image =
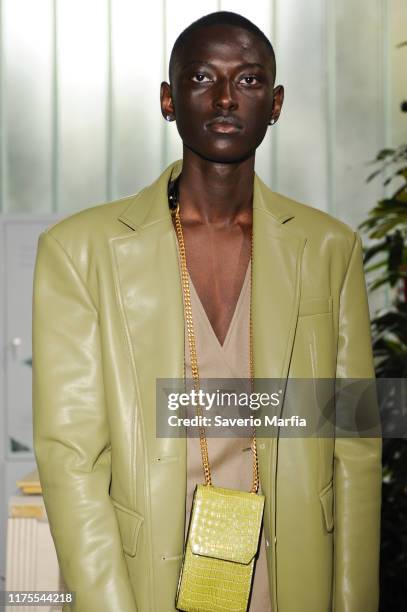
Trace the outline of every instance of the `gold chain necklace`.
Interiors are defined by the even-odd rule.
[[[172,202],[171,207],[171,213],[174,218],[175,222],[176,233],[179,245],[181,265],[181,277],[184,300],[185,315],[187,327],[187,334],[191,360],[191,368],[195,390],[199,392],[200,383],[195,340],[188,273],[186,262],[186,252],[179,210],[179,199],[171,198]],[[201,423],[202,415],[202,409],[198,403],[197,412],[200,424],[199,426],[200,448],[205,480],[205,485],[212,485],[211,471],[210,467],[205,429]],[[253,392],[254,384],[253,345],[252,304],[253,255],[253,231],[251,237],[251,262],[250,295],[249,336],[250,341],[249,358],[249,362],[251,386]],[[256,438],[256,430],[254,426],[251,444],[251,449],[253,457],[253,476],[252,487],[250,492],[257,493],[259,484],[258,461]]]

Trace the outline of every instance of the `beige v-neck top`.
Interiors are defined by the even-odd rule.
[[[249,364],[250,268],[250,261],[244,281],[228,331],[223,345],[221,345],[211,325],[190,276],[189,281],[198,365],[200,378],[221,378],[248,379],[250,375]],[[252,484],[252,454],[250,448],[251,439],[247,438],[207,436],[208,451],[213,485],[249,491]],[[262,529],[258,556],[255,566],[249,612],[272,612],[269,590],[264,534]],[[187,534],[194,491],[197,483],[204,483],[199,438],[195,436],[187,435],[187,484],[185,538]],[[187,335],[185,332],[185,379],[192,379],[190,355]]]

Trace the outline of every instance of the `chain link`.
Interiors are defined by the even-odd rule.
[[[199,374],[194,330],[191,303],[189,281],[186,260],[186,252],[179,210],[179,202],[177,201],[176,206],[171,208],[171,213],[175,221],[175,226],[179,247],[181,266],[181,277],[184,299],[184,304],[188,341],[191,359],[191,369],[194,382],[194,387],[197,393],[200,387],[200,379]],[[211,471],[210,467],[205,429],[201,424],[202,420],[202,409],[198,403],[197,413],[200,424],[199,428],[200,446],[205,482],[206,485],[212,485]],[[250,289],[249,341],[249,365],[251,385],[251,393],[254,389],[254,370],[253,347],[252,299],[253,259],[253,233],[251,236],[251,266]],[[256,437],[256,430],[254,426],[251,443],[251,448],[253,459],[253,478],[251,492],[257,493],[259,484],[258,461]]]

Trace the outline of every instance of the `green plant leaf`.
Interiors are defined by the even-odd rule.
[[[387,242],[388,241],[384,240],[378,244],[368,247],[364,250],[364,263],[366,263],[372,259],[376,254],[382,251],[387,251]]]
[[[372,173],[366,178],[366,182],[370,182],[371,181],[382,172],[382,169],[377,169],[379,170],[376,170]]]
[[[387,259],[379,262],[370,266],[365,267],[365,272],[368,273],[387,265]]]
[[[401,176],[407,180],[407,167],[404,167],[400,169],[394,174],[397,176]]]
[[[381,238],[386,235],[389,231],[393,229],[403,222],[403,220],[398,217],[393,218],[381,224],[379,228],[372,232],[370,236],[373,238],[377,238],[377,239]]]
[[[391,148],[384,148],[378,152],[375,159],[378,161],[381,161],[392,155],[396,152],[396,150]]]

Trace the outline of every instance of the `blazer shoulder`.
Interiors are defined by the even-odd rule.
[[[100,240],[104,241],[110,237],[118,235],[124,230],[124,225],[117,219],[128,206],[139,194],[138,193],[112,201],[99,203],[81,210],[71,213],[45,228],[42,233],[47,233],[54,237],[58,242],[69,250],[69,245],[81,245],[94,243]]]
[[[306,236],[309,243],[330,245],[337,247],[341,247],[347,251],[351,250],[354,244],[358,231],[351,227],[352,226],[331,214],[307,203],[298,201],[276,192],[272,192],[272,196],[278,204],[279,211],[284,210],[284,218],[283,222],[289,230],[300,236]]]
[[[101,269],[108,269],[109,255],[109,240],[129,231],[127,227],[117,219],[136,196],[132,195],[121,199],[94,205],[71,214],[46,227],[40,235],[38,245],[42,236],[49,236],[54,239],[74,267],[84,286],[86,286],[92,298],[94,306],[99,307],[99,273]]]
[[[307,230],[314,228],[316,223],[319,230],[320,229],[335,231],[340,235],[349,236],[354,235],[355,231],[349,224],[336,217],[332,214],[318,208],[308,203],[298,201],[273,191],[274,196],[278,198],[282,207],[286,208],[297,219],[297,223],[301,223]]]

